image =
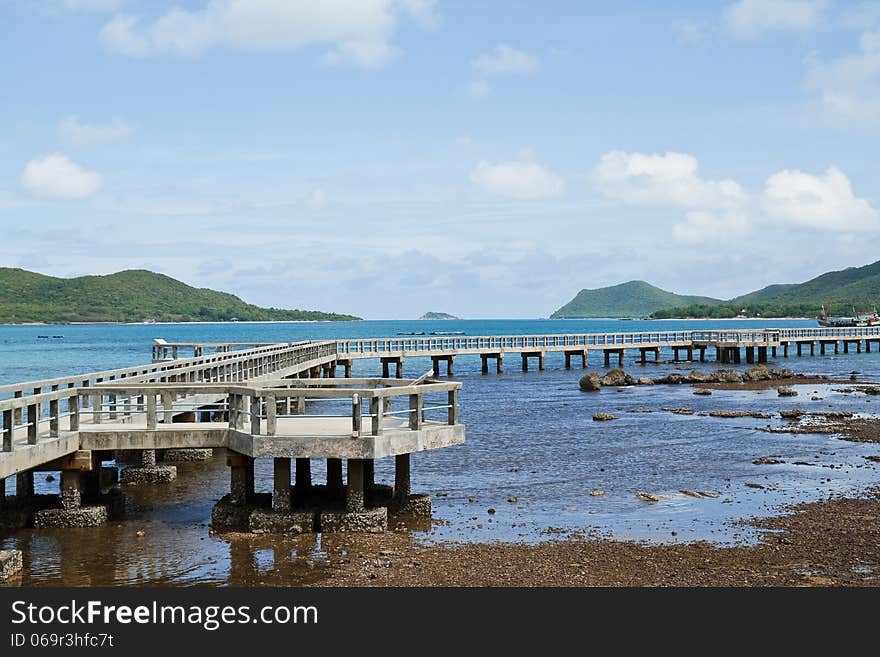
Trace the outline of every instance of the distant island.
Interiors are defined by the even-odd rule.
[[[360,320],[357,316],[308,310],[291,310],[259,307],[245,302],[235,295],[204,288],[196,288],[164,275],[145,270],[128,270],[104,276],[86,276],[68,279],[58,278],[16,268],[0,268],[0,323],[144,322],[235,321],[339,321]]]
[[[431,311],[433,312],[428,312],[421,316],[418,320],[456,320],[460,318],[450,314],[439,312],[435,312]]]
[[[613,317],[618,318],[649,317],[657,319],[676,318],[732,318],[740,316],[753,317],[815,317],[824,304],[829,311],[850,314],[853,309],[873,309],[880,300],[880,260],[868,265],[829,272],[802,283],[771,285],[756,291],[727,300],[704,297],[680,295],[660,289],[643,281],[633,281],[609,287],[582,290],[568,303],[552,314],[550,318],[582,318]]]

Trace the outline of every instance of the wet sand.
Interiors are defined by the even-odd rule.
[[[467,544],[420,547],[403,534],[390,534],[359,538],[357,543],[336,545],[328,551],[322,574],[316,573],[314,584],[322,586],[719,586],[880,586],[880,489],[873,489],[863,498],[838,498],[792,506],[789,514],[751,522],[763,532],[759,544],[743,547],[719,547],[703,542],[676,545],[642,545],[631,542],[590,539],[584,536],[538,544]]]

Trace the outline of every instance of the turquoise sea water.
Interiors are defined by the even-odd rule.
[[[564,371],[562,354],[550,354],[545,372],[520,373],[518,358],[509,359],[503,375],[481,375],[479,357],[457,358],[455,378],[463,382],[460,416],[467,427],[467,445],[413,456],[413,490],[433,494],[436,523],[413,532],[414,541],[540,541],[573,530],[628,539],[670,542],[703,539],[726,543],[753,540],[756,532],[737,523],[742,519],[776,512],[783,504],[859,490],[878,483],[878,467],[863,456],[880,453],[877,445],[848,442],[826,435],[773,435],[758,429],[781,420],[721,419],[664,412],[663,408],[778,410],[799,407],[808,410],[848,410],[871,414],[880,400],[869,395],[836,393],[830,385],[797,386],[799,397],[779,398],[774,391],[714,391],[711,396],[694,396],[691,386],[653,386],[580,393],[577,384],[581,369]],[[308,560],[324,559],[341,539],[329,537],[234,539],[209,535],[210,506],[228,490],[228,475],[222,454],[207,463],[180,464],[177,482],[126,490],[131,504],[127,518],[100,528],[73,531],[25,530],[0,536],[0,546],[24,549],[28,584],[227,583],[295,584],[308,580]],[[0,382],[6,383],[148,362],[153,337],[174,341],[286,341],[310,338],[393,336],[400,332],[463,331],[469,335],[566,333],[679,329],[719,327],[814,326],[815,322],[796,320],[710,322],[590,320],[470,320],[466,321],[378,321],[347,323],[0,327]],[[880,381],[880,353],[777,359],[769,365],[848,379],[854,370],[858,381]],[[638,365],[637,350],[627,355],[625,369],[639,377],[692,368],[711,370],[715,363]],[[257,463],[257,486],[268,491],[272,483],[269,461]],[[430,367],[429,358],[406,360],[405,375],[419,375]],[[392,463],[377,462],[377,480],[393,479]],[[358,361],[355,373],[378,374],[377,361]],[[719,498],[695,499],[679,493],[683,490],[713,491]],[[616,421],[597,424],[591,416],[601,410],[620,416]],[[653,505],[635,498],[640,490],[665,497]],[[755,465],[754,460],[769,455],[785,462],[777,465]],[[37,488],[54,493],[58,484],[39,479]],[[323,476],[323,463],[313,463],[316,481]]]

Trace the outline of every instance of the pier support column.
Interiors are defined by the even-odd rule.
[[[34,475],[33,471],[28,471],[24,472],[16,473],[16,499],[18,503],[30,501],[34,496]]]
[[[403,503],[409,498],[411,482],[410,481],[410,454],[395,455],[395,480],[393,496],[396,502]]]
[[[496,372],[499,374],[503,372],[503,364],[502,366],[503,353],[493,353],[481,354],[482,374],[488,374],[489,367],[488,362],[491,359],[495,359],[496,363]]]
[[[755,347],[745,347],[746,357],[746,362],[752,365],[755,361]]]
[[[488,356],[486,355],[481,355],[481,372],[484,376],[488,374]]]
[[[772,348],[771,346],[771,357],[775,359],[776,357],[777,359],[777,347],[773,346]]]
[[[372,459],[363,459],[363,472],[364,488],[365,494],[375,487],[375,461]]]
[[[783,348],[783,357],[788,359],[789,355],[789,344],[790,343],[786,342],[782,344]]]
[[[724,362],[723,360],[722,349],[718,346],[716,344],[715,349],[715,358],[716,362]]]
[[[364,510],[364,462],[360,459],[347,459],[347,482],[345,506],[345,510],[350,513]]]
[[[734,347],[733,349],[732,347],[733,355],[733,359],[734,363],[738,364],[741,363],[741,351],[739,347]]]
[[[759,363],[765,363],[768,361],[767,352],[767,347],[757,347],[757,359]]]
[[[810,354],[811,356],[815,356],[815,342],[810,342]]]
[[[871,349],[871,343],[869,340],[865,340],[865,349],[866,353],[870,353]]]
[[[122,483],[127,484],[139,484],[168,482],[176,479],[177,473],[177,466],[161,465],[157,464],[155,448],[146,450],[141,450],[140,457],[140,465],[126,467],[122,472]]]
[[[687,359],[688,363],[693,361],[693,347],[687,347],[686,350]]]
[[[825,355],[825,342],[820,342],[820,355]]]
[[[843,342],[843,350],[844,354],[848,354],[849,352],[849,342],[845,340]]]
[[[700,347],[699,350],[699,358],[700,362],[705,362],[706,358],[705,359],[706,347]]]
[[[62,509],[69,511],[80,508],[82,503],[82,483],[80,471],[68,470],[60,472],[60,496]]]
[[[796,353],[798,357],[802,357],[802,342],[797,342],[796,345]],[[812,352],[812,347],[811,350]]]
[[[230,499],[233,504],[242,506],[247,504],[254,498],[254,459],[239,453],[229,451],[227,457],[227,464],[230,468]]]
[[[292,509],[291,488],[291,458],[274,458],[273,469],[273,488],[272,505],[273,511],[280,512],[288,512]]]
[[[328,496],[333,499],[341,499],[344,493],[343,482],[343,478],[342,459],[338,458],[327,458],[327,484]]]
[[[309,458],[296,458],[295,482],[294,487],[298,496],[306,495],[311,487],[312,483],[311,478],[311,464]]]
[[[0,510],[6,506],[6,478],[0,478]]]

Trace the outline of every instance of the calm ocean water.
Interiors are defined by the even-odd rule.
[[[727,408],[772,411],[793,407],[872,413],[876,398],[832,392],[831,386],[802,386],[796,398],[779,398],[774,391],[716,391],[709,397],[694,396],[690,386],[660,386],[580,393],[576,384],[582,370],[564,371],[562,355],[551,354],[545,372],[519,373],[518,358],[509,358],[504,375],[479,375],[479,357],[456,359],[456,378],[463,382],[461,417],[467,428],[467,445],[414,456],[413,490],[434,494],[436,524],[413,532],[414,541],[540,541],[573,530],[628,539],[669,542],[705,539],[726,543],[754,540],[755,533],[737,521],[774,512],[784,504],[861,490],[878,482],[878,469],[863,457],[880,452],[877,446],[843,441],[829,436],[767,434],[757,428],[779,420],[725,419],[670,414],[660,408],[688,406],[698,411]],[[25,584],[213,583],[252,584],[293,584],[309,581],[312,563],[348,540],[331,537],[229,539],[209,535],[210,507],[227,489],[227,471],[221,454],[207,463],[179,465],[179,479],[167,485],[128,489],[129,517],[101,528],[60,532],[27,530],[0,536],[0,546],[23,549],[27,563]],[[470,335],[602,332],[719,327],[816,326],[809,320],[769,321],[472,320],[466,321],[375,321],[351,323],[0,327],[0,382],[6,383],[148,362],[153,337],[174,341],[284,341],[311,338],[389,336],[408,331],[462,331]],[[778,359],[769,365],[848,378],[853,370],[861,381],[880,381],[880,354],[876,353]],[[655,376],[683,369],[679,364],[638,365],[637,352],[628,354],[625,369],[633,374]],[[430,368],[430,359],[408,359],[404,374],[417,375]],[[270,463],[258,462],[258,488],[270,489]],[[354,375],[379,373],[377,361],[358,361]],[[615,422],[594,423],[591,416],[599,409],[620,415]],[[694,499],[680,494],[682,490],[715,491],[718,499]],[[392,463],[377,462],[377,479],[393,480]],[[634,495],[641,490],[665,496],[656,505],[640,501]],[[771,455],[787,461],[781,465],[753,465],[752,460]],[[54,492],[58,485],[39,479],[37,489]],[[322,463],[313,463],[316,478],[323,476]],[[600,498],[588,494],[597,488],[606,491]],[[692,367],[711,370],[714,362]],[[595,354],[590,368],[600,365]]]

